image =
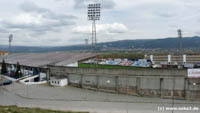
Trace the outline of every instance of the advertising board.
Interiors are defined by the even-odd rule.
[[[200,78],[200,69],[188,69],[188,78]]]

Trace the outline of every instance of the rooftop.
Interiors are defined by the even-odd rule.
[[[9,53],[5,51],[4,51],[0,51],[0,53]]]
[[[49,53],[21,53],[11,54],[5,57],[1,56],[0,57],[0,61],[1,63],[4,57],[6,63],[12,64],[16,64],[18,61],[20,65],[22,65],[34,67],[46,67],[47,65],[51,65],[64,66],[71,63],[77,62],[77,61],[85,59],[96,56],[98,54],[92,53],[77,53],[59,52],[53,52]]]

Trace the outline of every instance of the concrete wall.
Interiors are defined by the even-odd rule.
[[[196,99],[200,99],[200,79],[188,79],[187,76],[187,70],[169,69],[154,69],[140,68],[136,70],[124,69],[101,69],[83,68],[79,68],[59,67],[49,66],[51,74],[51,76],[64,76],[69,79],[69,84],[77,86],[84,88],[88,88],[103,91],[108,91],[118,93],[134,95],[147,96],[157,96],[165,98],[171,98],[174,96],[175,98]],[[194,86],[193,83],[199,83]]]
[[[95,76],[89,76],[85,75],[82,79],[82,84],[83,86],[96,88],[97,84],[97,83],[96,80],[97,82],[97,77]]]
[[[187,70],[168,69],[160,69],[144,68],[140,68],[135,70],[131,69],[105,69],[87,68],[80,68],[68,67],[60,66],[52,67],[54,66],[49,66],[51,69],[52,74],[61,75],[66,75],[67,73],[74,74],[72,73],[87,74],[99,75],[114,76],[128,76],[126,75],[135,76],[177,76],[186,77],[187,75]]]

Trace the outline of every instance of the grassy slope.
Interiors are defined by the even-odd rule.
[[[88,112],[71,112],[69,111],[70,112],[58,111],[52,110],[48,110],[37,108],[27,108],[12,106],[0,106],[0,113],[90,113]]]

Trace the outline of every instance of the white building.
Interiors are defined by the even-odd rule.
[[[69,85],[68,84],[68,79],[65,78],[61,79],[56,78],[52,77],[51,79],[50,77],[50,84],[53,86],[60,86],[61,87]]]

